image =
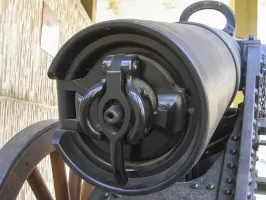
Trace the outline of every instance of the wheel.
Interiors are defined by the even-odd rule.
[[[69,181],[67,181],[66,170],[64,161],[60,158],[52,144],[52,136],[58,125],[57,121],[53,120],[46,120],[34,124],[26,128],[13,137],[8,143],[6,143],[0,151],[0,200],[11,200],[16,199],[24,183],[27,181],[31,188],[37,200],[50,200],[54,199],[45,182],[37,166],[45,157],[49,155],[51,163],[52,169],[55,197],[56,200],[84,200],[89,198],[90,194],[93,190],[94,187],[84,181],[71,170],[69,172]]]

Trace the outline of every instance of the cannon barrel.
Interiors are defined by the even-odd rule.
[[[205,150],[216,128],[224,113],[231,104],[239,88],[241,63],[240,48],[236,39],[223,31],[214,29],[201,24],[185,22],[175,23],[170,23],[136,20],[114,20],[93,25],[81,31],[72,37],[61,49],[53,61],[48,73],[50,78],[57,79],[60,126],[60,130],[54,135],[53,142],[57,150],[69,165],[73,169],[87,181],[108,191],[132,195],[149,193],[163,189],[182,178],[197,162]]]

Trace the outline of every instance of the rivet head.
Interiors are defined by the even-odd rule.
[[[247,199],[251,199],[251,192],[248,192],[247,195]]]
[[[215,188],[214,184],[211,184],[211,183],[207,185],[206,188],[206,189],[210,190],[214,190]]]
[[[238,141],[239,137],[237,135],[233,135],[231,138],[232,141]]]
[[[199,188],[199,184],[197,183],[193,183],[191,186],[191,188],[196,189],[198,189]]]
[[[255,152],[252,148],[251,153],[252,158],[253,157],[255,153]]]
[[[232,184],[234,182],[233,178],[229,178],[231,177],[227,178],[226,177],[225,182],[228,184]]]
[[[257,157],[256,155],[256,161],[260,160],[259,159],[258,155]]]
[[[229,169],[235,169],[235,164],[231,163],[228,163],[227,166]]]
[[[206,150],[204,153],[205,155],[209,155],[210,154],[209,150]]]
[[[255,35],[249,35],[249,40],[255,40]]]
[[[252,164],[250,164],[250,172],[252,172],[254,168]]]
[[[258,110],[257,109],[257,104],[254,104],[254,111]]]
[[[109,198],[110,194],[109,193],[105,193],[104,195],[104,199],[105,199]]]
[[[231,149],[230,152],[231,155],[237,155],[238,153],[239,152],[235,149]]]
[[[223,190],[223,193],[226,195],[231,195],[232,194],[232,190],[231,189],[227,189],[227,188]]]
[[[255,181],[254,186],[254,191],[256,192],[258,189],[258,185]]]
[[[253,178],[249,177],[249,187],[252,183],[252,179]]]
[[[252,138],[252,142],[255,143],[256,141],[256,137],[253,133]]]

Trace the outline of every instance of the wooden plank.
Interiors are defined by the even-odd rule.
[[[69,174],[69,183],[70,199],[73,200],[80,200],[80,196],[81,184],[81,179],[74,171],[70,169]]]
[[[56,151],[54,151],[54,152],[50,154],[50,158],[51,162],[53,176],[55,193],[55,196],[57,200],[69,200],[69,192],[68,187],[66,174],[65,165],[64,161],[63,161]]]
[[[81,200],[88,200],[91,194],[94,189],[94,186],[91,185],[85,181],[83,181],[81,191]]]
[[[42,177],[37,167],[32,171],[32,173],[30,175],[27,180],[32,190],[35,195],[36,199],[41,200],[53,200],[53,198]]]
[[[96,19],[97,2],[97,0],[76,0],[75,2],[81,14],[85,19],[86,20],[92,23],[95,23]]]

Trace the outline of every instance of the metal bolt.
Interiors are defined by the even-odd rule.
[[[140,63],[139,60],[134,60],[132,64],[132,67],[133,71],[137,71],[138,67]]]
[[[227,189],[227,188],[223,190],[223,193],[226,195],[231,195],[232,194],[232,190],[231,189]]]
[[[226,178],[225,181],[227,184],[232,184],[234,182],[233,178]]]
[[[175,82],[173,81],[171,81],[171,85],[174,86],[175,84]]]
[[[256,154],[256,162],[257,160],[258,162],[259,158]]]
[[[229,169],[235,169],[235,164],[231,163],[228,163],[227,166]]]
[[[215,189],[215,188],[214,184],[211,184],[211,183],[207,185],[206,188],[206,189],[211,190]]]
[[[257,122],[254,118],[253,120],[253,125],[256,126],[257,124]]]
[[[191,188],[196,189],[198,189],[199,188],[199,184],[197,183],[193,183],[191,186]]]
[[[255,40],[255,36],[253,35],[249,35],[249,40]]]
[[[237,155],[238,153],[239,152],[235,149],[231,149],[230,152],[231,155]]]

